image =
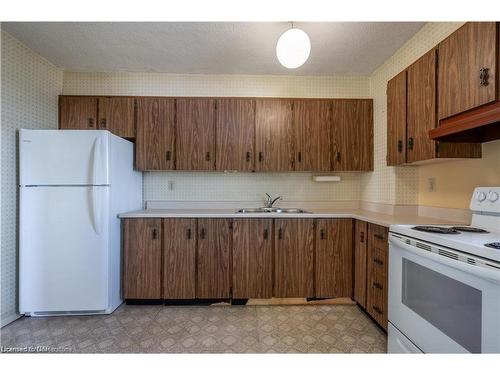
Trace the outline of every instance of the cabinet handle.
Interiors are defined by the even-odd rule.
[[[337,152],[336,157],[336,161],[339,162],[341,161],[341,153],[339,152]]]
[[[283,237],[283,231],[281,227],[278,231],[278,239],[282,239]]]
[[[186,232],[186,237],[187,239],[191,239],[192,237],[192,233],[191,228],[188,228]]]
[[[301,157],[301,153],[299,150],[298,155],[298,162],[301,163],[302,158]]]
[[[201,239],[205,239],[206,232],[204,228],[203,227],[200,231],[200,237]]]
[[[250,162],[251,160],[251,153],[247,151],[246,154],[246,162]]]
[[[263,160],[263,153],[261,152],[259,152],[258,157],[259,162],[262,162]]]
[[[403,142],[402,140],[398,140],[397,145],[397,149],[400,154],[403,150]]]
[[[408,148],[409,150],[413,150],[414,144],[414,138],[410,137],[408,139]]]
[[[152,233],[152,239],[157,239],[158,235],[158,232],[156,228],[153,228]]]
[[[323,240],[326,238],[326,234],[324,229],[321,229],[320,232],[320,239]]]
[[[383,314],[383,310],[381,309],[377,306],[373,305],[372,308],[373,310],[379,314]]]
[[[94,118],[90,118],[89,116],[88,121],[88,127],[94,127]]]
[[[100,123],[100,128],[106,128],[106,118],[101,118]]]
[[[211,160],[211,156],[210,152],[206,152],[206,158],[205,156],[206,161],[210,161]]]
[[[480,86],[488,86],[489,70],[489,68],[481,68],[479,78],[480,76]]]
[[[375,258],[374,257],[373,262],[379,265],[383,265],[384,263],[383,261],[377,258]]]
[[[380,240],[385,240],[385,236],[378,234],[374,234],[374,237]]]
[[[373,288],[374,287],[380,290],[384,289],[383,288],[382,285],[376,282],[373,282],[372,286],[373,284]]]
[[[363,243],[365,242],[365,234],[363,230],[361,233],[360,231],[360,242]]]
[[[171,151],[166,151],[166,160],[169,161],[171,160]]]
[[[263,238],[267,240],[268,238],[268,229],[264,229],[263,234]]]

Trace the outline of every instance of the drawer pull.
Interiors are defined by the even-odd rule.
[[[210,161],[211,160],[211,156],[210,152],[206,152],[206,161]]]
[[[360,232],[360,242],[363,243],[365,242],[365,235],[364,231],[362,232]]]
[[[385,240],[385,236],[384,236],[380,234],[374,234],[374,237],[377,239],[381,240]]]
[[[166,160],[169,161],[171,160],[171,151],[166,151]]]
[[[250,152],[246,152],[246,162],[250,162],[251,160],[251,154]]]
[[[372,308],[373,310],[379,314],[383,314],[383,310],[381,309],[377,306],[373,305]]]
[[[258,158],[259,162],[262,162],[263,160],[263,153],[261,152],[258,153]]]
[[[379,265],[383,265],[384,263],[383,261],[377,258],[375,258],[374,257],[373,262]]]
[[[200,237],[201,239],[205,239],[206,233],[205,229],[203,227],[200,231]]]
[[[488,68],[481,68],[480,71],[480,86],[488,86],[489,70]]]
[[[384,289],[383,288],[382,285],[376,282],[373,282],[372,286],[373,284],[373,288],[374,287],[380,290]]]
[[[192,237],[192,232],[190,228],[188,228],[186,232],[186,235],[187,239],[191,239]]]
[[[326,238],[326,233],[324,229],[321,229],[320,232],[320,239],[323,240]]]
[[[281,227],[278,231],[278,239],[282,239],[283,237],[283,231]]]
[[[263,234],[263,238],[267,240],[268,238],[268,229],[264,229]]]
[[[158,232],[156,228],[155,227],[152,231],[152,239],[157,239],[158,235]]]
[[[298,162],[301,163],[302,161],[301,153],[299,150],[298,155]]]
[[[90,127],[94,127],[94,118],[88,118],[88,126]]]
[[[101,118],[100,123],[100,128],[106,128],[106,118]]]

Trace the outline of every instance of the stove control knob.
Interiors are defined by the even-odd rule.
[[[498,193],[494,192],[495,191],[491,191],[487,194],[487,198],[490,202],[494,202],[498,200],[499,198],[499,197]]]
[[[476,195],[476,200],[479,202],[481,202],[485,200],[486,198],[486,194],[483,192],[477,192]]]

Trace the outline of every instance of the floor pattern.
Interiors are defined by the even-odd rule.
[[[123,305],[111,315],[34,318],[23,317],[0,330],[0,342],[4,353],[10,348],[40,347],[64,352],[81,353],[380,353],[386,351],[386,334],[356,306],[331,305],[315,306],[225,306],[221,307],[191,306],[139,306]]]

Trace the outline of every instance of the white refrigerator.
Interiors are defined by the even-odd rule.
[[[132,143],[105,131],[75,130],[31,130],[21,129],[19,135],[20,175],[19,302],[20,313],[33,316],[72,314],[101,314],[112,313],[122,302],[120,285],[121,263],[120,222],[116,214],[142,208],[142,173],[133,170],[134,148]]]

